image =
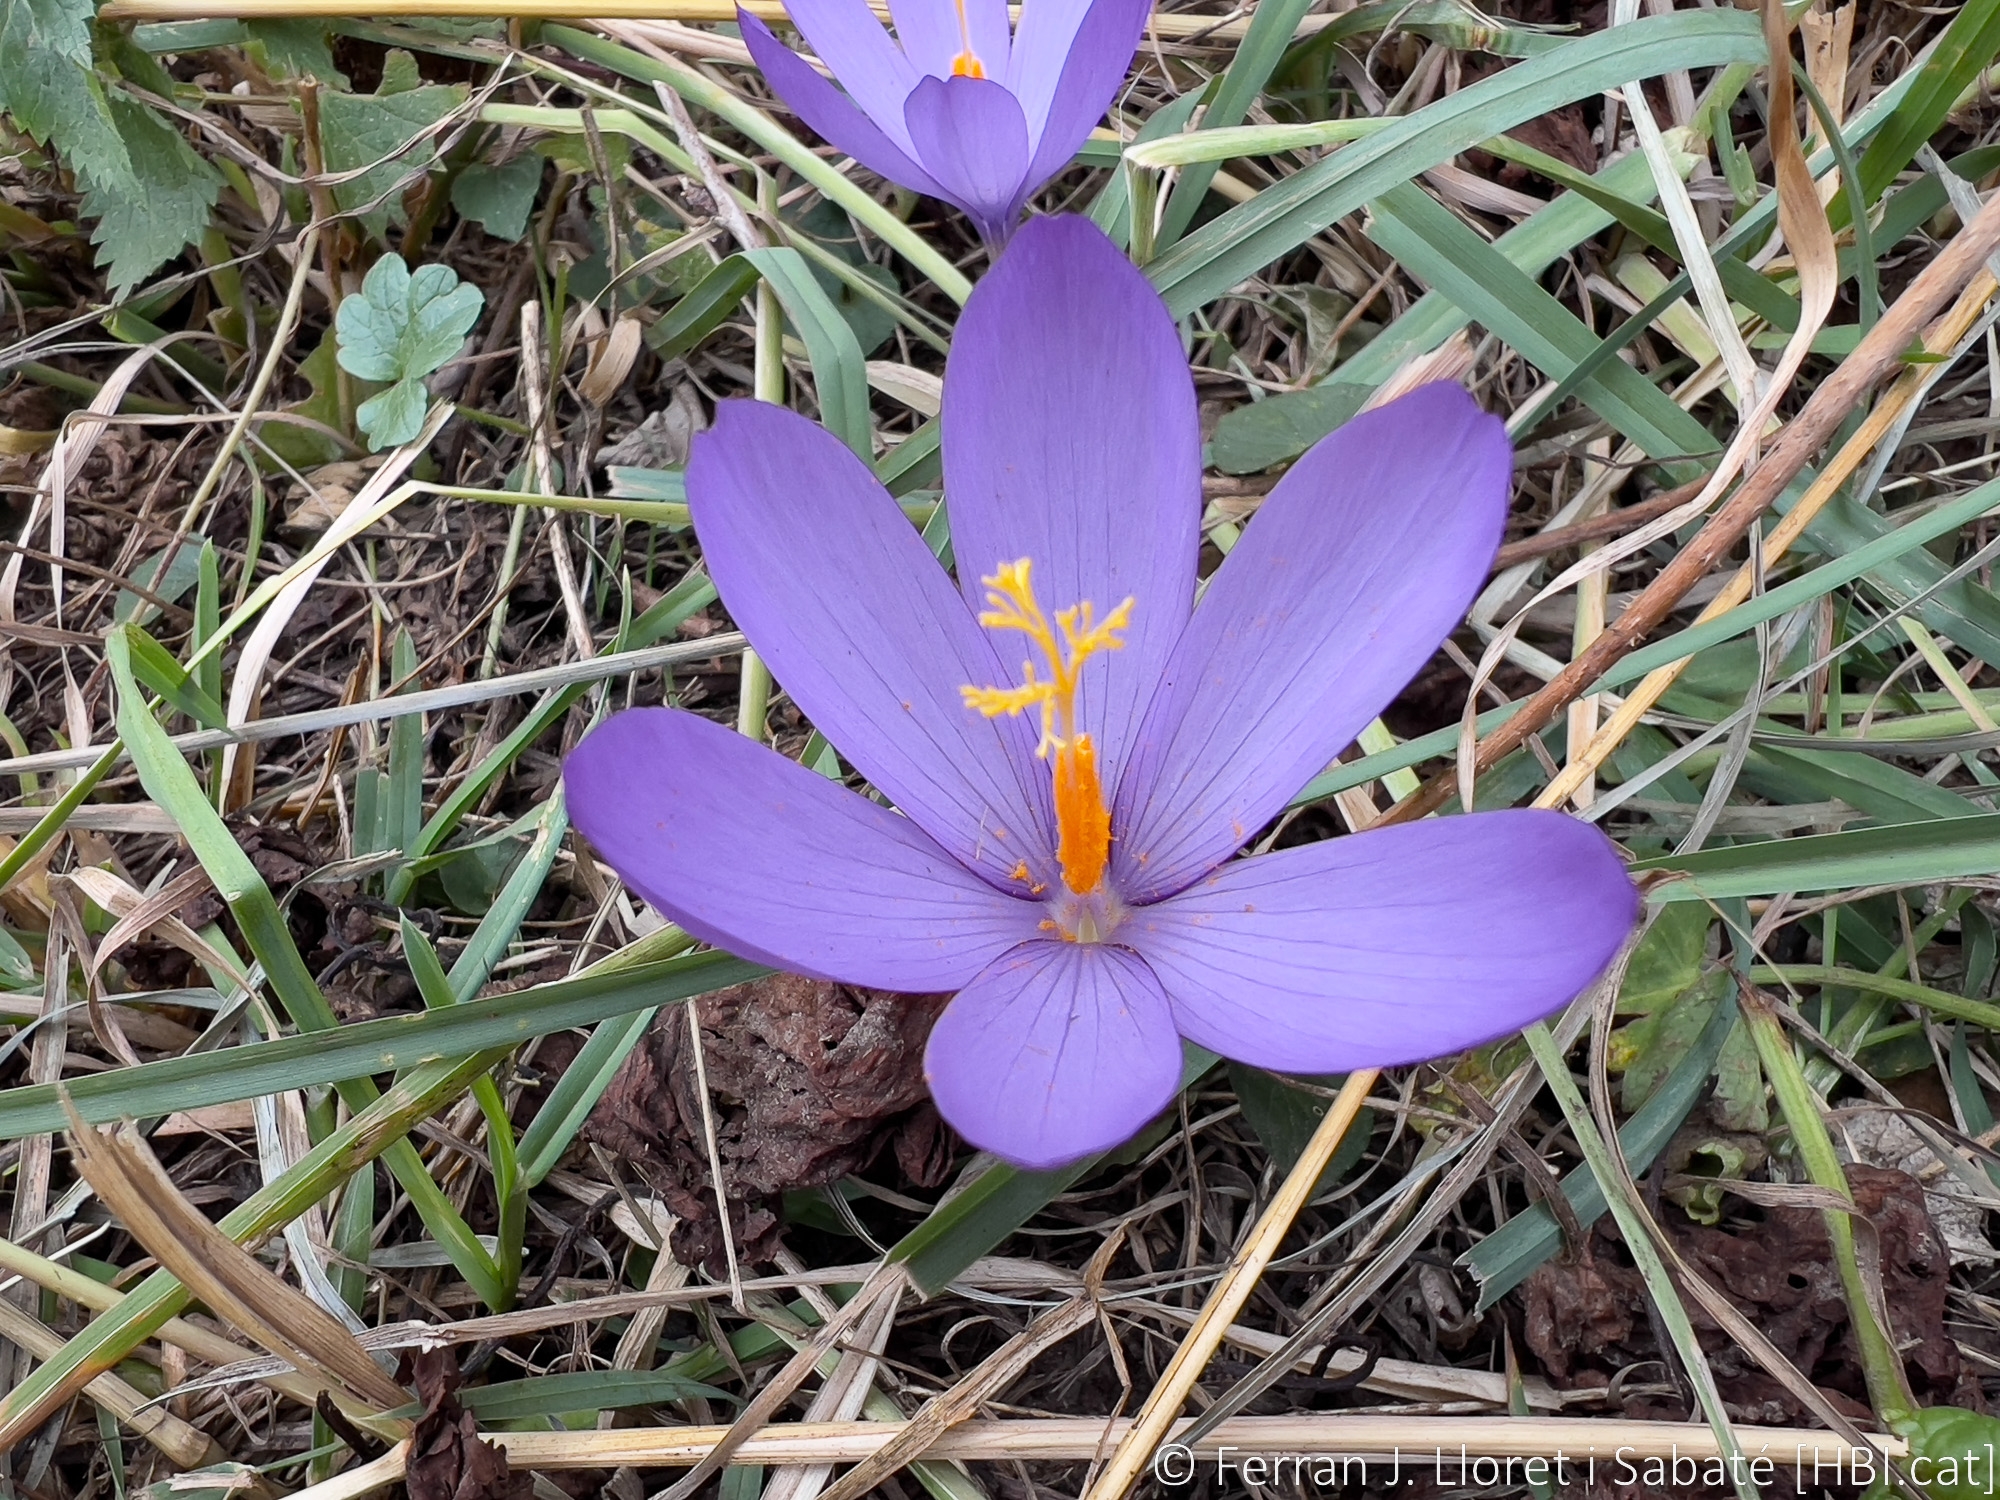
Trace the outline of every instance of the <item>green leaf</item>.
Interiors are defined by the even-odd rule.
[[[0,0],[0,35],[24,50],[4,54],[12,65],[6,71],[28,72],[28,48],[38,49],[57,58],[87,66],[91,56],[91,24],[95,9],[89,0]]]
[[[1300,20],[1312,6],[1314,0],[1266,0],[1255,8],[1249,28],[1224,74],[1203,119],[1204,130],[1240,125],[1264,90],[1285,53]],[[1199,209],[1217,169],[1216,163],[1203,163],[1183,172],[1168,201],[1158,237],[1160,245],[1170,244],[1184,233]]]
[[[1916,1412],[1910,1420],[1897,1424],[1898,1432],[1908,1440],[1911,1452],[1899,1467],[1925,1489],[1931,1500],[1986,1500],[1992,1492],[1996,1445],[2000,1445],[2000,1419],[1952,1407],[1935,1407]],[[1895,1493],[1884,1481],[1869,1489],[1867,1500]]]
[[[1768,1128],[1769,1119],[1764,1076],[1753,1039],[1740,1019],[1730,1032],[1716,1063],[1716,1084],[1710,1110],[1717,1124],[1728,1131],[1761,1132]]]
[[[1367,233],[1384,251],[1555,380],[1568,375],[1598,347],[1598,340],[1577,316],[1434,199],[1412,184],[1402,183],[1380,195]],[[1714,439],[1670,397],[1624,362],[1613,359],[1577,384],[1576,395],[1622,435],[1656,458],[1702,451],[1715,447]]]
[[[133,570],[132,581],[149,592],[170,602],[178,602],[195,584],[200,572],[202,551],[189,536],[155,552]],[[156,608],[130,590],[120,590],[114,603],[113,618],[116,622],[144,622]]]
[[[203,232],[220,186],[220,177],[157,112],[108,87],[92,68],[90,6],[61,0],[0,0],[0,105],[32,138],[58,148],[84,190],[83,215],[99,220],[93,233],[116,293],[128,288]]]
[[[1367,385],[1332,382],[1258,401],[1225,414],[1217,424],[1211,446],[1212,465],[1226,474],[1252,474],[1294,457],[1354,416],[1373,390]]]
[[[330,47],[331,30],[325,23],[306,19],[256,19],[245,22],[249,39],[247,49],[251,56],[276,78],[312,76],[324,84],[346,90],[351,86],[347,75],[337,67]]]
[[[338,173],[360,171],[360,175],[333,185],[334,198],[343,211],[356,212],[368,232],[380,240],[392,218],[400,222],[404,210],[395,189],[410,173],[429,170],[439,158],[430,129],[465,102],[465,92],[461,86],[427,85],[397,89],[391,84],[404,81],[393,67],[394,52],[376,95],[326,93],[320,103],[323,149],[328,170]]]
[[[763,278],[775,291],[788,320],[806,344],[824,424],[865,459],[871,456],[869,397],[864,359],[852,327],[827,295],[798,251],[790,248],[764,248],[737,253],[717,264],[652,330],[647,341],[665,359],[686,354],[735,313],[744,296]]]
[[[1726,997],[1731,980],[1727,973],[1719,973],[1685,991],[1669,1003],[1623,1028],[1613,1035],[1611,1066],[1622,1069],[1621,1100],[1628,1113],[1638,1111],[1649,1101],[1684,1057],[1693,1049],[1719,1002]]]
[[[1870,206],[1916,155],[1918,148],[1933,137],[1956,106],[1960,94],[1973,83],[2000,50],[2000,0],[1969,0],[1957,13],[1910,88],[1861,158],[1858,172]],[[1829,208],[1829,219],[1837,231],[1852,219],[1853,208],[1844,189]]]
[[[109,182],[93,174],[83,205],[84,215],[99,217],[92,236],[116,294],[121,294],[202,235],[220,190],[222,177],[159,114],[116,92],[109,97],[110,111],[128,152],[129,175]]]
[[[414,1015],[397,1015],[73,1078],[66,1084],[80,1113],[91,1123],[162,1114],[298,1088],[344,1082],[426,1064],[426,1060],[512,1047],[524,1040],[743,983],[770,971],[724,954],[704,953],[576,978]],[[55,1085],[31,1085],[0,1091],[0,1140],[63,1129],[66,1121]]]
[[[354,376],[394,384],[362,404],[355,416],[375,450],[411,441],[421,429],[429,399],[422,380],[452,358],[481,313],[484,294],[443,264],[427,264],[412,273],[399,255],[379,257],[364,280],[360,294],[343,300],[336,319],[339,364]]]
[[[1648,900],[1665,903],[1808,892],[1872,885],[1909,886],[1988,876],[2000,871],[2000,813],[1773,840],[1639,862],[1635,871],[1672,870],[1688,877],[1652,886]]]
[[[421,74],[414,55],[406,49],[396,48],[388,51],[384,58],[382,75],[376,90],[377,96],[388,96],[413,92],[421,86]]]
[[[1557,259],[1616,219],[1596,198],[1610,195],[1624,202],[1655,192],[1648,164],[1639,152],[1618,159],[1591,180],[1599,191],[1596,197],[1571,190],[1495,240],[1493,249],[1530,276],[1538,276]],[[1432,350],[1469,321],[1467,313],[1433,290],[1336,370],[1330,383],[1352,383],[1371,391],[1406,360]],[[1233,439],[1228,429],[1240,422],[1274,425],[1258,435],[1251,457],[1235,460],[1248,466],[1228,472],[1253,472],[1304,452],[1336,424],[1326,418],[1315,428],[1315,388],[1276,394],[1226,414],[1217,425],[1213,446],[1219,456]],[[1277,449],[1283,420],[1296,427],[1289,449]]]
[[[1231,1061],[1225,1067],[1245,1118],[1279,1170],[1288,1172],[1305,1148],[1329,1108],[1330,1100],[1299,1088],[1285,1076]],[[1371,1135],[1374,1119],[1372,1110],[1360,1110],[1318,1179],[1315,1193],[1337,1184],[1358,1161]],[[1308,1080],[1323,1087],[1336,1088],[1344,1080],[1339,1076]]]
[[[1625,1014],[1648,1014],[1684,992],[1698,980],[1710,921],[1708,908],[1692,902],[1667,908],[1651,923],[1627,964],[1618,999],[1618,1012]]]
[[[386,381],[426,376],[442,366],[457,351],[483,307],[483,295],[477,287],[460,281],[453,269],[440,264],[428,264],[412,273],[399,255],[379,257],[364,280],[360,295],[343,300],[337,320],[340,365],[363,379]]]
[[[65,160],[80,177],[113,180],[131,175],[128,152],[112,118],[106,92],[91,66],[90,23],[92,7],[87,0],[0,0],[0,110],[11,114],[22,129],[41,143],[58,143]]]
[[[660,1371],[599,1370],[536,1377],[466,1388],[459,1394],[462,1405],[486,1423],[526,1420],[569,1412],[602,1411],[704,1398],[732,1406],[741,1400],[716,1387],[677,1374]]]
[[[356,419],[373,451],[396,447],[415,438],[421,429],[428,399],[427,392],[421,380],[406,377],[363,402],[356,410]]]
[[[523,237],[543,176],[544,158],[535,152],[526,152],[503,164],[474,163],[459,174],[452,183],[451,200],[453,208],[464,217],[479,223],[488,234],[500,239],[517,242]]]

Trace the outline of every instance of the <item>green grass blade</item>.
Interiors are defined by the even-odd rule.
[[[1650,901],[1712,900],[1869,886],[1914,886],[1981,877],[2000,872],[2000,812],[1761,842],[1637,862],[1635,872],[1674,871],[1687,877],[1653,886]]]
[[[1706,11],[1649,17],[1577,40],[1473,84],[1276,184],[1197,230],[1152,263],[1148,272],[1177,315],[1212,301],[1383,192],[1479,142],[1583,97],[1676,69],[1763,62],[1766,50],[1755,18],[1732,11]]]
[[[303,1034],[75,1077],[65,1085],[85,1120],[105,1124],[127,1115],[143,1117],[425,1066],[437,1058],[514,1046],[532,1037],[581,1026],[748,981],[770,971],[727,954],[708,952],[597,973],[458,1004],[451,1009],[358,1022],[329,1032]],[[0,1140],[61,1130],[67,1122],[54,1085],[29,1085],[0,1091]]]

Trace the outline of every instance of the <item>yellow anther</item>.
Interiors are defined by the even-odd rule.
[[[1057,613],[1053,627],[1033,593],[1030,558],[999,564],[994,574],[982,578],[989,608],[977,617],[988,628],[1025,633],[1042,655],[1049,677],[1039,678],[1034,661],[1023,663],[1023,685],[1009,688],[967,685],[961,689],[966,705],[984,716],[1016,715],[1038,705],[1042,718],[1038,757],[1053,758],[1052,772],[1059,839],[1058,857],[1067,887],[1081,895],[1098,889],[1108,857],[1110,817],[1097,771],[1092,740],[1075,724],[1075,699],[1082,663],[1098,652],[1121,649],[1135,599],[1128,597],[1099,621],[1093,602],[1085,601]]]
[[[1024,686],[1010,688],[963,686],[961,690],[965,703],[985,717],[1014,716],[1033,706],[1047,703],[1054,690],[1054,684],[1032,682]]]

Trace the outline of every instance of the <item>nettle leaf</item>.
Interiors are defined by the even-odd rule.
[[[108,86],[92,67],[91,5],[63,0],[0,0],[0,108],[33,138],[56,147],[84,190],[83,213],[99,221],[93,234],[116,294],[121,294],[205,231],[222,178],[158,113]],[[153,61],[113,38],[112,60],[123,50],[126,65],[141,72],[140,82],[158,92],[164,76]]]
[[[67,9],[41,0],[0,0],[0,110],[12,115],[19,126],[40,143],[58,142],[65,161],[81,177],[105,180],[130,173],[129,155],[112,116],[106,90],[90,66],[89,5],[83,4],[81,37],[60,12]]]
[[[439,161],[436,141],[425,134],[464,103],[467,91],[460,85],[419,85],[414,60],[406,53],[392,51],[385,61],[382,84],[373,96],[331,92],[321,99],[321,123],[326,166],[339,174],[368,167],[356,177],[334,185],[335,202],[345,211],[363,210],[359,221],[379,240],[393,217],[399,223],[405,215],[396,189],[412,172],[427,171]]]
[[[355,413],[372,448],[381,449],[412,440],[420,429],[428,397],[422,380],[452,358],[479,317],[484,299],[478,287],[462,282],[448,266],[430,263],[412,273],[399,256],[391,254],[378,259],[364,280],[360,293],[342,301],[336,321],[339,364],[350,373],[365,380],[390,383],[390,389],[370,398]]]
[[[79,65],[88,66],[91,53],[91,29],[94,7],[89,0],[0,0],[0,36],[13,45],[0,48],[0,76],[4,76],[9,62],[25,73],[29,54],[21,49],[32,47]]]
[[[204,233],[221,186],[221,175],[171,126],[150,109],[115,93],[109,103],[127,149],[130,169],[125,180],[107,182],[90,173],[83,211],[99,219],[92,236],[115,291],[120,295]]]

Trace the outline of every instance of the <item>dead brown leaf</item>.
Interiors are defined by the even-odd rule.
[[[510,1472],[504,1452],[478,1437],[476,1419],[456,1398],[461,1383],[455,1354],[450,1348],[411,1350],[404,1355],[398,1377],[414,1385],[424,1408],[410,1439],[405,1482],[410,1500],[525,1500],[535,1492],[531,1474]]]
[[[923,1047],[942,999],[863,990],[790,975],[775,975],[701,999],[702,1044],[735,1245],[747,1263],[769,1258],[778,1227],[777,1200],[785,1192],[834,1182],[865,1167],[884,1149],[893,1149],[906,1174],[923,1186],[939,1182],[951,1159],[948,1138],[929,1103],[921,1069]],[[687,1264],[719,1262],[722,1246],[684,1006],[665,1011],[614,1080],[584,1129],[583,1138],[632,1163],[682,1224],[672,1240],[674,1253]]]

